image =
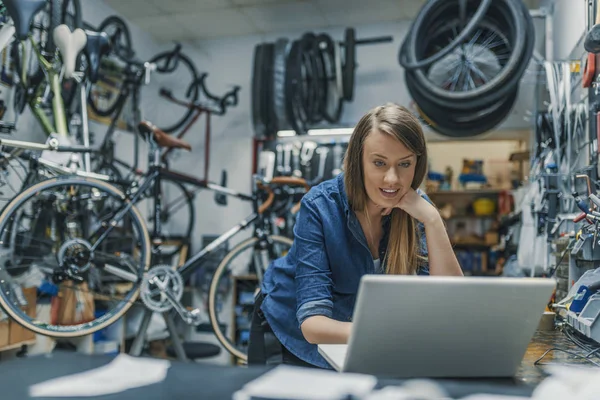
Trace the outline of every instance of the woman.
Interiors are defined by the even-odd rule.
[[[311,189],[303,198],[294,231],[294,243],[287,255],[274,261],[266,271],[261,289],[256,298],[248,356],[250,364],[273,364],[280,363],[331,368],[317,350],[317,344],[347,343],[351,329],[351,320],[361,275],[373,273],[435,275],[463,275],[452,248],[441,217],[436,209],[418,189],[426,173],[427,151],[423,132],[418,120],[405,108],[391,103],[371,109],[358,123],[349,141],[342,174]]]

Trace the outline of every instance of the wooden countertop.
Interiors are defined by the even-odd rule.
[[[547,376],[543,370],[544,364],[583,365],[590,366],[591,364],[583,359],[575,357],[566,353],[558,351],[551,351],[541,361],[539,366],[533,363],[549,349],[555,347],[570,351],[583,355],[585,352],[572,342],[569,339],[566,335],[559,330],[553,331],[537,331],[527,349],[526,353],[515,377],[518,381],[533,385],[537,385]],[[600,360],[596,357],[594,361],[599,362]]]

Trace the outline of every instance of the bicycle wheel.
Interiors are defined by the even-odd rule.
[[[157,67],[156,73],[152,75],[152,85],[160,90],[166,90],[176,99],[188,103],[193,103],[198,99],[199,93],[199,89],[196,83],[198,77],[194,63],[184,54],[180,53],[173,55],[173,52],[164,52],[157,55],[150,60],[151,63],[155,63]],[[180,128],[190,117],[195,110],[175,103],[165,97],[158,95],[153,101],[149,113],[157,126],[165,132],[172,133]]]
[[[169,179],[161,178],[160,185],[161,207],[159,219],[160,223],[160,231],[158,235],[154,236],[154,216],[156,212],[156,205],[152,187],[145,194],[143,199],[138,201],[135,207],[145,212],[147,216],[146,221],[147,229],[153,240],[155,253],[168,258],[173,256],[178,253],[185,244],[189,242],[194,225],[195,219],[195,210],[193,202],[194,196],[188,191],[184,185],[179,182]],[[178,245],[169,245],[170,238],[180,241]],[[158,263],[153,260],[153,264]]]
[[[115,322],[129,309],[138,296],[143,276],[150,262],[151,244],[142,217],[117,188],[103,182],[87,178],[62,176],[47,180],[29,187],[12,200],[4,209],[0,218],[0,305],[7,314],[26,329],[52,337],[76,337],[90,334]],[[46,307],[46,312],[31,312],[32,301],[38,306]]]
[[[247,339],[238,331],[241,330],[249,332],[254,302],[254,295],[260,284],[258,278],[253,279],[256,275],[256,266],[259,266],[261,273],[269,266],[271,261],[286,254],[293,242],[290,238],[270,234],[264,242],[255,237],[250,238],[240,243],[227,254],[216,269],[210,284],[208,303],[209,316],[212,327],[218,340],[226,350],[239,360],[245,363],[247,362]],[[222,324],[219,318],[219,308],[229,300],[240,306],[233,308],[237,315],[224,319],[230,321],[238,321],[236,331],[228,334],[222,331]],[[225,292],[219,288],[233,286],[233,290]],[[237,294],[235,299],[226,299],[232,292]],[[229,280],[233,281],[235,285],[230,284]],[[250,249],[250,254],[245,253]],[[242,321],[246,326],[241,326]]]

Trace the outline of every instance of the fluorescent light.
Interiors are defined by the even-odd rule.
[[[338,128],[336,129],[316,129],[308,130],[308,135],[313,136],[317,136],[338,135],[351,135],[354,129],[352,128]]]
[[[281,130],[283,131],[278,131],[277,134],[278,137],[291,137],[296,136],[296,132],[293,130]]]

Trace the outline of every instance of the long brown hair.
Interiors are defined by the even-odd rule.
[[[363,157],[364,141],[371,132],[376,131],[390,135],[399,141],[416,155],[415,173],[411,186],[415,190],[421,185],[427,170],[427,148],[422,128],[417,118],[405,107],[389,103],[384,105],[373,108],[362,117],[352,133],[344,159],[344,176],[345,188],[349,204],[354,212],[366,212],[368,196],[364,184]],[[382,264],[386,266],[386,274],[414,274],[423,258],[419,256],[419,242],[417,234],[417,221],[401,209],[395,208],[391,214],[390,231],[386,254]]]

